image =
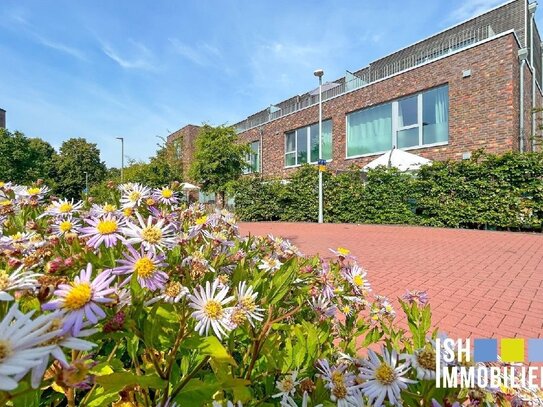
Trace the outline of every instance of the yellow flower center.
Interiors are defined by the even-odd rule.
[[[19,232],[17,232],[17,233],[10,236],[11,239],[15,241],[18,240],[22,239],[23,235]]]
[[[103,207],[103,211],[107,213],[111,213],[115,211],[117,207],[111,204],[107,204],[107,202]]]
[[[333,372],[331,376],[331,380],[335,387],[336,386],[337,386],[344,383],[344,374],[337,370]]]
[[[97,225],[96,227],[99,233],[103,235],[108,234],[114,233],[118,230],[118,226],[117,221],[113,220],[100,220]]]
[[[221,303],[215,300],[208,300],[204,307],[204,312],[207,317],[213,319],[220,319],[223,315],[223,308]]]
[[[385,311],[389,313],[393,311],[393,308],[390,304],[386,304],[384,308],[385,308]]]
[[[123,210],[123,214],[127,217],[131,216],[133,212],[132,208],[126,208],[124,209]]]
[[[12,350],[10,345],[9,342],[8,342],[4,340],[0,340],[0,362],[1,362],[7,358],[11,354]]]
[[[66,213],[70,212],[73,208],[73,206],[72,204],[68,202],[65,202],[60,205],[59,206],[59,212],[62,213]]]
[[[137,202],[141,197],[141,193],[140,193],[137,191],[132,191],[129,195],[128,197],[131,202]]]
[[[64,233],[71,231],[71,230],[73,226],[72,222],[65,220],[66,221],[62,221],[59,225],[59,230]]]
[[[333,387],[332,394],[339,400],[345,399],[347,395],[347,389],[344,383],[342,382]]]
[[[179,282],[170,282],[166,287],[164,292],[166,296],[174,298],[175,297],[181,292],[182,286]]]
[[[1,206],[8,206],[12,204],[12,201],[8,199],[9,200],[2,200],[0,203]]]
[[[82,283],[76,284],[72,283],[72,288],[65,298],[64,303],[64,308],[73,311],[77,310],[81,308],[87,304],[91,300],[92,294],[91,286],[87,283]]]
[[[195,222],[196,222],[196,225],[202,225],[206,223],[207,221],[207,216],[203,216],[198,218],[197,218]]]
[[[256,306],[256,305],[254,301],[251,297],[245,297],[239,300],[240,305],[243,309],[248,311],[250,312],[255,310]]]
[[[434,349],[432,348],[425,348],[417,353],[417,361],[420,366],[425,369],[430,370],[435,370],[436,366],[436,354]]]
[[[385,385],[389,385],[394,382],[396,378],[396,374],[394,370],[391,366],[386,363],[382,363],[377,369],[375,375],[376,380],[378,380],[381,384]]]
[[[3,188],[5,185],[5,183],[1,181],[0,182],[0,188]]]
[[[41,191],[41,189],[36,187],[32,187],[34,188],[29,188],[27,189],[27,193],[30,195],[36,195],[40,193]]]
[[[289,375],[290,376],[286,376],[281,382],[282,391],[285,392],[289,392],[293,390],[294,388],[294,383],[291,376]]]
[[[161,240],[162,236],[162,232],[159,227],[153,226],[146,226],[142,231],[142,239],[149,243],[154,244],[158,243]]]
[[[237,325],[241,325],[245,322],[247,318],[245,312],[241,309],[237,308],[239,309],[235,309],[230,318],[231,322]]]
[[[153,198],[149,198],[146,200],[146,204],[149,206],[151,206],[155,205],[156,202],[155,201]]]
[[[171,189],[167,188],[166,188],[161,191],[162,198],[163,197],[167,199],[172,197],[173,195],[173,191]]]
[[[353,278],[353,282],[355,286],[359,287],[364,285],[365,281],[360,275],[355,275]]]
[[[346,256],[350,254],[350,250],[347,249],[342,247],[339,247],[337,250],[337,252],[341,255]]]
[[[134,269],[137,274],[137,275],[143,278],[147,278],[153,274],[156,268],[155,265],[152,260],[147,257],[142,257],[144,258],[138,259],[135,263]]]
[[[342,310],[344,314],[348,314],[352,311],[351,310],[350,306],[346,305],[344,306],[343,306]]]
[[[6,271],[5,270],[1,270],[3,271],[0,271],[0,291],[2,291],[8,288],[9,284],[9,277]]]

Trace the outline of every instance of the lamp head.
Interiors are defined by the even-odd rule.
[[[321,78],[324,74],[324,71],[322,69],[318,69],[314,71],[314,76]]]

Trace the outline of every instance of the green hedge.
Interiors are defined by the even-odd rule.
[[[384,167],[369,171],[364,182],[358,168],[336,175],[323,173],[324,189],[324,216],[326,222],[392,224],[407,224],[467,228],[519,230],[541,230],[543,215],[543,153],[518,154],[510,153],[500,156],[477,153],[471,160],[439,162],[424,167],[414,176]],[[235,185],[236,212],[240,219],[248,221],[276,220],[316,222],[318,210],[318,173],[315,166],[303,165],[285,185],[277,181],[262,181],[257,178],[244,178]]]

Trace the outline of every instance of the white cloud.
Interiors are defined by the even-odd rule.
[[[206,66],[212,65],[217,60],[222,59],[222,55],[219,49],[214,46],[204,42],[193,46],[191,46],[178,40],[178,39],[173,38],[169,40],[175,52],[197,65]]]
[[[504,0],[463,0],[460,4],[450,15],[449,20],[452,22],[459,22],[470,18],[485,12],[492,8],[496,6],[504,3]]]
[[[150,50],[142,44],[131,40],[133,54],[128,56],[126,54],[122,55],[109,44],[102,41],[102,52],[124,69],[137,69],[153,71],[157,70],[158,66],[153,63],[155,59]]]
[[[47,47],[66,54],[81,60],[85,60],[87,59],[84,53],[77,49],[61,43],[50,40],[38,34],[34,34],[34,36],[39,43]]]

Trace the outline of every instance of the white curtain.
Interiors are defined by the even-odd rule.
[[[389,150],[391,146],[392,118],[390,103],[352,113],[348,117],[348,127],[347,150],[348,156],[358,155],[379,152]]]

